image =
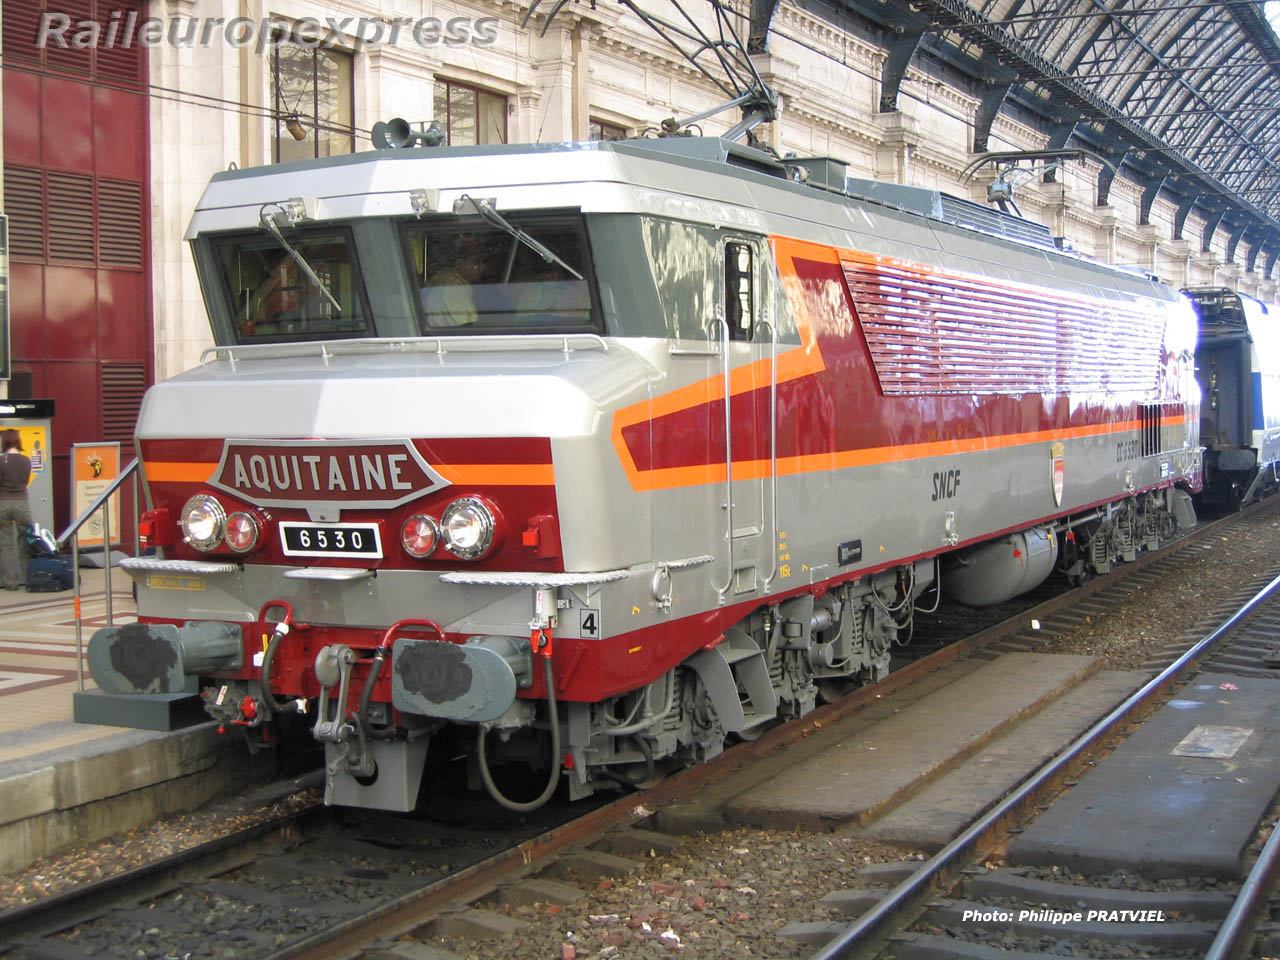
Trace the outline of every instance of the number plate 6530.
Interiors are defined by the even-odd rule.
[[[363,524],[343,523],[323,524],[284,521],[279,524],[283,554],[289,556],[326,557],[343,557],[377,559],[382,557],[379,526],[375,524]]]

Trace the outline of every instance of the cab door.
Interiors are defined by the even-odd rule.
[[[717,309],[721,353],[723,457],[725,476],[721,494],[722,550],[713,583],[723,604],[761,592],[773,573],[771,566],[774,518],[772,501],[776,458],[776,330],[768,308],[772,301],[764,238],[729,233],[719,240],[721,271]]]

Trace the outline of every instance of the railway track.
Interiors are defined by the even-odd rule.
[[[1280,616],[1280,576],[1208,634],[1192,644],[1158,674],[927,862],[915,867],[889,893],[832,892],[827,903],[860,917],[812,955],[812,960],[877,956],[905,960],[965,957],[980,960],[1013,960],[1061,953],[1062,944],[1070,944],[1078,956],[1239,957],[1260,917],[1280,859],[1280,831],[1271,834],[1248,877],[1236,887],[1232,859],[1244,852],[1244,843],[1217,836],[1216,843],[1198,843],[1197,831],[1215,832],[1203,809],[1193,809],[1195,796],[1180,799],[1189,806],[1170,821],[1182,829],[1167,833],[1170,849],[1136,865],[1132,846],[1101,853],[1078,833],[1101,825],[1083,812],[1110,801],[1142,803],[1140,795],[1125,796],[1122,760],[1106,765],[1128,748],[1140,761],[1152,755],[1149,743],[1137,744],[1148,728],[1140,722],[1161,706],[1182,711],[1243,700],[1246,682],[1259,689],[1280,679],[1260,664],[1275,657]],[[1180,755],[1232,759],[1235,754],[1205,738],[1272,732],[1217,725]],[[983,862],[1008,855],[1041,863],[1042,869],[985,869]],[[1268,808],[1278,781],[1271,780],[1261,786]],[[1040,834],[1029,850],[1017,849],[1031,829]],[[1048,866],[1045,851],[1056,851],[1067,866]],[[1270,714],[1276,693],[1258,690]],[[1275,822],[1274,810],[1263,822],[1263,837]]]
[[[335,816],[332,811],[308,810],[152,866],[0,915],[0,948],[12,956],[69,958],[102,954],[104,945],[127,945],[136,956],[327,957],[358,954],[366,945],[417,930],[421,936],[493,936],[477,910],[459,911],[459,904],[486,902],[509,905],[529,898],[572,897],[576,888],[562,886],[566,874],[590,885],[593,877],[629,869],[621,854],[640,856],[670,848],[669,838],[631,827],[660,808],[684,800],[794,744],[975,651],[1018,649],[1028,621],[1051,624],[1081,602],[1097,602],[1135,576],[1159,576],[1169,550],[1123,567],[1068,594],[1047,598],[1008,619],[918,658],[880,684],[857,691],[795,723],[772,730],[755,742],[741,744],[713,763],[674,774],[647,792],[627,796],[579,816],[551,811],[548,821],[501,821],[491,834],[401,818]],[[1222,529],[1208,526],[1201,536]],[[1185,549],[1186,540],[1168,549]]]

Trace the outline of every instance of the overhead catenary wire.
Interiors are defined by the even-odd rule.
[[[120,92],[144,96],[152,99],[211,109],[265,119],[283,119],[284,115],[270,107],[185,89],[150,83],[119,81],[67,71],[52,70],[23,62],[6,61],[0,56],[0,68],[23,72],[52,79],[78,81]],[[328,132],[349,133],[369,137],[370,128],[330,124],[308,116],[307,125]]]
[[[279,121],[286,116],[273,107],[161,84],[123,81],[99,77],[89,78],[79,74],[0,59],[0,65],[9,69],[62,79],[83,79],[105,88],[146,96],[156,100],[220,110],[241,115]],[[874,82],[879,82],[879,76],[852,63],[843,48],[847,43],[847,37],[842,39],[842,50],[837,54],[775,27],[769,33],[818,55]],[[967,124],[972,118],[904,87],[899,94],[946,117]],[[371,130],[359,126],[330,123],[308,115],[305,123],[316,130],[367,138]],[[1229,188],[1223,189],[1198,189],[1200,196],[1250,201],[1249,193]],[[1211,105],[1190,112],[1195,115],[1222,117],[1222,110]],[[725,16],[737,17],[745,23],[748,17],[726,5],[721,7]],[[1137,122],[1174,115],[1168,112],[1134,117],[1129,118]],[[1246,110],[1249,115],[1267,113],[1271,108],[1260,106]],[[1205,4],[1187,4],[1180,8],[1189,10],[1206,9]],[[909,83],[931,82],[918,76],[907,76]],[[540,140],[546,117],[545,113],[537,133]],[[848,33],[847,25],[841,33]],[[1178,111],[1179,116],[1189,111]]]

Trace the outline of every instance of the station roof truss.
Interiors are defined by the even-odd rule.
[[[1047,135],[1046,149],[1082,146],[1096,151],[1143,190],[1138,222],[1148,223],[1152,204],[1159,195],[1176,204],[1174,239],[1179,239],[1192,210],[1204,224],[1199,249],[1207,253],[1218,230],[1226,230],[1228,259],[1234,261],[1242,243],[1248,270],[1260,265],[1268,278],[1280,253],[1280,45],[1258,1],[1194,2],[1190,0],[887,0],[798,0],[805,9],[866,35],[885,49],[879,110],[896,111],[911,65],[958,74],[976,96],[973,152],[986,153],[993,123],[1001,110],[1018,109]],[[751,0],[750,49],[764,51],[777,0]],[[1097,203],[1106,204],[1115,173],[1104,164],[1098,177]]]

